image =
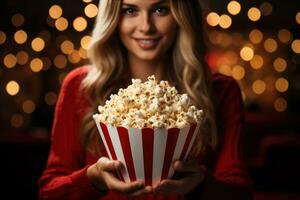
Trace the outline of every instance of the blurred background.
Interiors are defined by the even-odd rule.
[[[201,0],[204,14],[203,22],[207,31],[206,41],[209,48],[207,56],[207,61],[212,70],[232,77],[237,80],[241,88],[246,110],[245,145],[245,152],[257,199],[300,199],[300,100],[300,1],[294,0],[255,0],[251,1],[209,0]],[[0,182],[3,195],[7,194],[10,200],[21,197],[28,199],[37,199],[38,186],[37,181],[45,166],[50,144],[50,135],[54,110],[62,81],[68,72],[74,68],[88,63],[86,52],[90,39],[90,34],[98,11],[97,6],[99,0],[66,0],[62,1],[54,0],[49,1],[29,0],[1,0],[0,7],[0,150],[1,161],[0,168],[1,177]]]

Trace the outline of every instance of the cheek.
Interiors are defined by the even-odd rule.
[[[129,34],[132,32],[133,26],[132,28],[132,23],[128,22],[128,20],[122,20],[119,25],[118,27],[119,31],[119,33],[121,37]]]

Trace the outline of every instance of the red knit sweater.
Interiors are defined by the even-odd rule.
[[[39,181],[40,187],[40,199],[70,199],[74,200],[79,199],[128,199],[111,192],[102,194],[94,189],[87,177],[86,172],[87,168],[96,162],[99,157],[89,154],[81,145],[79,135],[81,121],[85,113],[86,109],[89,105],[85,94],[80,89],[81,82],[87,73],[89,67],[81,67],[70,72],[64,80],[56,106],[55,114],[52,131],[51,146],[47,166],[42,175]],[[217,116],[219,127],[219,142],[217,150],[208,152],[200,158],[202,164],[206,165],[211,173],[214,180],[211,184],[214,182],[223,183],[240,186],[248,186],[250,182],[245,165],[241,156],[240,146],[241,130],[244,119],[243,105],[238,84],[232,79],[222,75],[213,75],[213,84],[218,104],[217,109]],[[140,199],[170,199],[174,200],[186,198],[183,196],[172,196],[168,197],[147,195]],[[203,190],[203,186],[199,186],[198,190]]]

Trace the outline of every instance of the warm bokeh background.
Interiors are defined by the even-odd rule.
[[[296,0],[255,0],[251,1],[207,0],[201,0],[203,5],[204,21],[207,32],[206,40],[209,50],[207,57],[207,61],[213,71],[223,73],[236,79],[241,87],[247,115],[247,122],[245,130],[245,150],[249,167],[256,192],[256,199],[295,199],[300,198],[296,193],[300,191],[300,156],[300,132],[299,128],[300,116],[300,2]],[[66,0],[62,1],[54,0],[49,1],[29,0],[0,0],[0,122],[1,190],[8,194],[9,199],[20,197],[31,199],[37,199],[37,181],[45,165],[49,148],[49,139],[55,105],[62,81],[69,71],[88,62],[86,51],[90,39],[90,35],[97,12],[97,6],[98,0]]]

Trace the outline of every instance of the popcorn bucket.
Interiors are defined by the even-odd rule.
[[[176,128],[166,129],[160,129],[142,128],[144,129],[132,128],[116,127],[111,125],[107,125],[98,121],[94,118],[107,152],[110,159],[114,160],[118,160],[123,163],[124,167],[119,174],[120,175],[120,179],[126,182],[131,182],[137,180],[144,180],[146,185],[150,185],[154,186],[162,180],[167,178],[171,178],[174,173],[174,170],[172,166],[173,161],[178,160],[185,160],[189,153],[196,137],[200,124],[194,124],[180,129]]]

